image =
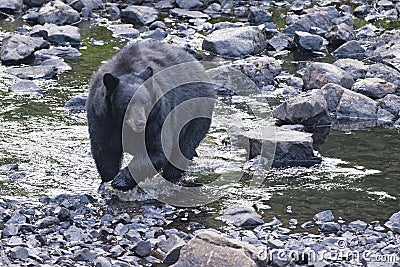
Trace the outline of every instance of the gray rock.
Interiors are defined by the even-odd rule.
[[[363,40],[375,40],[377,36],[377,32],[380,30],[373,25],[369,24],[366,25],[360,28],[355,31],[356,35],[356,39]]]
[[[14,35],[9,35],[3,38],[0,53],[0,59],[3,64],[17,64],[27,59],[32,56],[34,52],[40,49],[47,48],[49,47],[49,43],[42,38],[38,38],[30,37],[16,34]]]
[[[260,88],[264,86],[269,85],[274,83],[274,78],[280,74],[282,69],[280,61],[273,58],[264,56],[265,57],[250,57],[245,59],[234,61],[231,66],[235,69],[239,70],[248,77]]]
[[[179,257],[181,248],[186,244],[183,240],[183,239],[174,234],[169,237],[169,238],[165,240],[161,240],[158,244],[158,248],[164,253],[163,260],[163,264],[169,264],[167,265],[173,264],[177,262]]]
[[[178,262],[172,266],[176,267],[197,266],[247,266],[252,267],[265,265],[267,263],[257,257],[262,252],[259,248],[244,242],[238,240],[226,238],[219,234],[208,230],[201,231],[182,248]]]
[[[55,0],[46,4],[39,10],[38,15],[38,22],[41,24],[49,23],[59,25],[69,25],[77,22],[80,20],[80,16],[78,12],[68,5],[59,0]]]
[[[326,84],[331,83],[335,83],[340,85],[346,88],[350,89],[354,83],[354,81],[348,73],[336,66],[328,63],[313,62],[308,65],[305,72],[303,76],[304,88],[308,90],[311,89],[319,89]]]
[[[75,226],[70,226],[64,233],[64,237],[69,241],[80,241],[82,238],[82,233],[81,229],[80,229]]]
[[[38,51],[34,53],[35,57],[42,60],[50,59],[59,57],[64,58],[72,58],[81,56],[81,54],[78,49],[71,47],[52,47],[48,49],[43,49]]]
[[[71,7],[79,12],[81,12],[85,10],[95,10],[103,8],[103,2],[100,0],[74,0],[76,1],[71,1],[70,5]]]
[[[19,230],[19,226],[14,224],[9,224],[5,226],[2,232],[3,239],[4,238],[12,236],[16,236],[17,235]]]
[[[300,18],[284,29],[283,32],[290,35],[294,35],[295,31],[310,32],[312,28],[318,28],[322,29],[326,31],[334,25],[334,20],[338,18],[339,14],[337,10],[333,7],[323,7],[321,8],[315,7],[309,10],[305,15],[300,16]]]
[[[397,85],[397,89],[399,93],[400,91],[400,72],[395,69],[391,67],[381,63],[377,63],[369,66],[366,76],[366,78],[380,78],[388,82],[390,82]]]
[[[266,47],[266,38],[262,31],[257,27],[240,27],[238,28],[232,28],[217,30],[213,32],[204,39],[202,46],[203,50],[207,50],[222,56],[233,57],[238,57],[248,55],[254,55],[259,53],[263,51]]]
[[[42,37],[47,40],[54,45],[68,46],[70,45],[76,47],[80,46],[81,38],[79,28],[74,26],[68,25],[62,26],[58,26],[54,24],[47,24],[43,25],[37,25],[32,28],[30,36],[38,37],[36,36]]]
[[[346,24],[342,23],[338,25],[335,25],[329,29],[327,33],[326,32],[325,37],[329,42],[330,44],[336,47],[337,47],[347,42],[355,39],[356,37],[355,33],[352,27]]]
[[[113,246],[109,251],[109,252],[112,256],[117,257],[121,256],[125,251],[123,247],[119,245],[115,245],[117,246]]]
[[[206,19],[206,20],[210,19],[209,15],[206,14],[199,11],[191,11],[179,8],[175,8],[171,10],[170,11],[171,15],[174,16],[181,18],[192,19]]]
[[[55,217],[49,216],[50,217],[46,217],[37,221],[35,224],[39,229],[47,228],[58,224],[60,223],[59,219]]]
[[[327,108],[329,112],[335,114],[336,116],[337,108],[338,107],[343,93],[346,89],[339,85],[331,83],[329,83],[322,87],[321,90],[322,94],[323,94],[327,104]]]
[[[239,206],[233,206],[222,211],[222,213],[221,220],[228,224],[233,225],[237,227],[247,228],[251,229],[256,227],[259,225],[263,224],[264,222],[261,215],[257,214],[254,210],[255,209]]]
[[[364,79],[360,79],[355,82],[352,88],[353,91],[360,93],[374,99],[382,98],[388,94],[392,94],[396,92],[396,85],[386,81],[379,78],[368,78]]]
[[[149,27],[150,30],[161,29],[165,29],[166,27],[165,23],[161,21],[156,21],[152,23]]]
[[[50,79],[54,78],[57,74],[57,70],[51,66],[33,66],[31,67],[22,67],[6,69],[5,72],[6,73],[17,76],[18,78],[23,79],[33,80],[34,79]]]
[[[384,63],[392,66],[398,70],[400,70],[400,30],[394,30],[392,31],[387,31],[375,40],[371,46],[369,46],[365,54],[367,58],[375,62]]]
[[[304,223],[300,226],[304,229],[309,229],[313,227],[314,227],[314,225],[312,221],[309,221]]]
[[[328,116],[328,112],[327,103],[325,99],[323,94],[318,90],[314,90],[309,93],[305,95],[300,95],[296,97],[291,98],[283,103],[273,110],[272,116],[277,119],[284,123],[294,124],[313,125],[317,119],[323,116]]]
[[[61,73],[65,71],[71,70],[72,68],[60,58],[54,58],[52,59],[48,59],[44,61],[39,65],[44,66],[51,66],[57,70],[57,73]]]
[[[27,249],[23,247],[17,246],[19,247],[15,247],[11,249],[10,249],[9,253],[9,257],[13,259],[18,259],[23,260],[28,258],[29,257],[29,253]]]
[[[357,7],[353,10],[353,15],[359,18],[363,18],[370,12],[370,8],[372,8],[368,5],[361,5]]]
[[[320,212],[314,215],[313,219],[317,222],[319,223],[332,222],[334,221],[334,217],[332,211],[330,210],[326,210],[321,212]]]
[[[85,95],[79,95],[75,96],[69,100],[68,101],[64,106],[65,109],[72,112],[84,112],[86,109],[86,104],[87,96]]]
[[[76,261],[93,262],[96,258],[96,253],[92,252],[87,248],[84,248],[75,252],[73,257],[74,261]]]
[[[221,30],[221,29],[234,28],[241,27],[241,24],[237,23],[234,23],[225,21],[226,22],[220,22],[213,24],[213,26],[212,31]]]
[[[296,31],[294,35],[294,41],[299,48],[304,50],[311,51],[316,51],[320,50],[323,44],[323,38],[318,35],[311,34],[307,32],[304,32]]]
[[[396,212],[398,213],[394,213],[384,225],[393,231],[398,234],[400,234],[400,212]]]
[[[133,250],[137,256],[144,257],[149,256],[152,248],[151,243],[148,241],[144,241],[142,240],[138,242],[133,249]]]
[[[121,18],[122,22],[131,23],[135,25],[148,25],[157,20],[158,18],[159,12],[154,8],[145,6],[131,5],[133,6],[129,6],[126,8],[121,10]]]
[[[348,226],[349,230],[356,232],[363,232],[365,231],[367,227],[367,223],[363,222],[365,221],[358,220],[356,221],[351,222]]]
[[[344,90],[337,108],[337,119],[354,119],[369,120],[377,118],[377,102],[368,97],[350,90]]]
[[[278,52],[287,49],[291,47],[291,46],[290,42],[286,35],[282,34],[279,34],[275,36],[268,40],[268,46],[274,50]]]
[[[338,223],[332,222],[324,222],[326,223],[322,223],[319,227],[321,231],[321,232],[326,233],[338,233],[336,232],[340,231],[340,225]]]
[[[248,20],[251,25],[260,25],[268,22],[272,22],[272,15],[268,10],[261,7],[255,6],[253,6],[249,8],[249,11]]]
[[[221,5],[218,3],[213,3],[207,7],[204,11],[207,15],[208,14],[212,15],[221,13]]]
[[[345,43],[339,47],[332,53],[335,57],[340,58],[349,58],[358,59],[363,58],[365,51],[365,49],[361,46],[359,42],[355,40],[353,40]]]
[[[116,24],[114,25],[110,25],[109,28],[113,33],[113,37],[118,38],[122,38],[131,39],[139,37],[140,33],[139,30],[135,29],[131,24]]]
[[[332,64],[342,69],[348,73],[355,80],[359,79],[360,78],[365,78],[369,66],[366,65],[362,62],[358,60],[354,59],[339,59]]]
[[[142,39],[150,39],[161,40],[167,37],[168,35],[168,34],[165,30],[161,29],[158,28],[158,29],[152,31],[146,32],[145,33],[141,35]]]
[[[14,13],[18,11],[22,10],[23,5],[23,1],[21,0],[2,0],[0,3],[0,10],[4,11],[8,13]]]
[[[176,3],[180,8],[188,10],[198,10],[202,8],[203,6],[203,1],[197,0],[176,0]]]
[[[41,88],[33,82],[31,81],[19,81],[11,86],[10,89],[12,92],[20,94],[42,94],[43,92],[42,88]],[[1,170],[0,172],[1,174]]]
[[[277,239],[269,239],[267,243],[267,245],[269,248],[276,249],[281,249],[285,247],[283,246],[285,246],[283,242]]]
[[[379,100],[379,104],[386,110],[392,113],[393,115],[398,116],[400,111],[400,96],[399,96],[392,94],[388,94],[383,98]]]

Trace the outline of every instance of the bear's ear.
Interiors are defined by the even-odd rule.
[[[144,78],[142,79],[146,80],[153,76],[153,70],[152,68],[148,66],[149,67],[145,67],[147,68],[139,74],[139,77]]]
[[[111,74],[110,73],[106,73],[103,77],[103,82],[106,88],[106,94],[108,95],[112,95],[117,87],[119,83],[119,79]]]

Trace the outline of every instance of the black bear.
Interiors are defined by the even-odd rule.
[[[180,180],[185,170],[186,159],[190,161],[196,154],[196,149],[208,132],[210,126],[212,113],[216,96],[212,85],[201,81],[179,84],[174,88],[168,88],[168,83],[179,79],[194,74],[194,80],[198,80],[199,74],[204,73],[204,69],[198,61],[184,49],[156,41],[143,41],[127,45],[109,61],[102,65],[92,78],[86,107],[92,154],[103,183],[112,181],[111,185],[117,189],[126,191],[136,186],[136,178],[142,179],[146,176],[161,172],[164,178],[175,183]],[[177,122],[178,115],[173,120],[167,116],[178,107],[186,102],[191,104],[186,106],[180,114],[203,114],[198,117],[184,122]],[[168,74],[164,82],[167,84],[155,86],[157,73],[162,73],[176,66],[182,66],[183,63],[190,63],[190,69],[179,68]],[[134,155],[129,167],[120,170],[124,151]],[[167,134],[168,138],[162,138],[163,126]],[[193,99],[209,99],[197,103]],[[185,159],[180,159],[178,155],[183,155]],[[151,85],[143,87],[143,84]]]

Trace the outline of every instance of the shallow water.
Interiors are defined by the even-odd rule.
[[[111,32],[104,27],[98,26],[82,25],[81,32],[85,49],[81,49],[82,57],[65,61],[71,65],[72,70],[60,75],[58,80],[41,82],[44,95],[30,97],[15,95],[8,91],[9,86],[17,80],[3,73],[4,67],[0,65],[0,164],[19,163],[19,172],[27,173],[25,177],[14,180],[4,175],[0,175],[0,196],[10,198],[32,198],[57,195],[61,193],[81,193],[96,194],[100,181],[91,156],[85,114],[70,114],[63,109],[64,103],[75,94],[87,92],[90,77],[103,61],[111,57],[125,43],[111,37]],[[399,204],[400,172],[400,136],[395,130],[374,128],[368,130],[349,132],[333,131],[319,150],[324,159],[322,164],[309,168],[299,168],[273,169],[266,173],[264,185],[256,189],[247,186],[246,179],[252,174],[246,174],[241,183],[232,184],[226,191],[222,199],[203,208],[206,211],[194,216],[206,226],[221,227],[222,223],[214,220],[221,208],[236,203],[250,206],[255,205],[268,222],[274,215],[285,223],[291,218],[297,218],[300,223],[310,220],[315,213],[327,209],[332,209],[335,215],[349,221],[360,219],[367,221],[379,220],[383,222],[393,213],[398,211]],[[202,157],[198,160],[197,171],[192,176],[203,182],[213,179],[215,175],[211,172],[207,174],[206,170],[212,158],[222,160],[222,170],[227,172],[236,165],[233,156],[223,157],[223,145],[217,142],[212,145],[220,148],[220,153],[208,148],[209,143],[205,143],[200,149]],[[217,129],[209,134],[209,139],[222,140],[222,134]],[[6,23],[0,26],[5,31],[11,31],[16,28]],[[91,44],[90,40],[102,40],[106,43],[101,46]]]

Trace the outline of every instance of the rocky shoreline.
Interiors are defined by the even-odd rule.
[[[276,218],[269,222],[264,222],[260,215],[252,208],[237,206],[231,207],[221,212],[220,219],[227,224],[227,230],[221,232],[217,230],[207,228],[195,220],[187,217],[188,212],[200,213],[205,211],[198,209],[182,209],[159,203],[142,205],[136,212],[112,210],[113,205],[88,195],[61,195],[55,198],[44,198],[34,202],[3,199],[0,203],[0,227],[2,236],[0,243],[0,266],[95,266],[99,267],[112,266],[201,266],[399,266],[400,254],[400,212],[393,214],[383,226],[379,221],[365,222],[359,220],[348,223],[334,217],[330,209],[316,214],[313,219],[301,224],[293,217],[286,226]],[[172,222],[179,219],[186,229],[174,229]]]
[[[23,25],[14,32],[0,35],[2,40],[0,59],[7,75],[19,78],[10,88],[11,93],[32,95],[44,93],[38,81],[53,79],[72,68],[63,60],[82,57],[80,22],[85,21],[102,25],[112,31],[114,37],[128,42],[147,39],[161,40],[184,47],[200,60],[213,60],[221,71],[238,70],[249,77],[265,97],[279,103],[272,112],[278,135],[274,167],[309,166],[320,163],[322,158],[314,151],[328,133],[330,128],[350,130],[372,127],[400,127],[400,26],[387,29],[381,26],[395,24],[400,19],[400,4],[393,1],[382,0],[367,4],[362,1],[349,1],[345,4],[337,1],[202,1],[198,0],[126,1],[107,3],[97,0],[3,0],[0,4],[0,17],[6,24],[22,19]],[[248,207],[232,207],[221,212],[221,219],[229,226],[227,231],[206,228],[198,222],[182,220],[188,229],[184,231],[168,226],[187,210],[160,204],[143,205],[135,212],[119,212],[110,210],[104,200],[86,195],[62,195],[55,198],[46,198],[39,201],[7,200],[0,201],[0,266],[138,266],[143,265],[208,266],[400,266],[400,214],[396,213],[385,222],[370,222],[356,221],[348,223],[334,217],[330,210],[319,213],[311,220],[300,225],[294,217],[287,226],[276,219],[270,222],[264,222],[258,212]],[[262,152],[260,147],[271,140],[254,138],[250,133],[241,133],[252,145],[251,157],[255,157]],[[85,95],[78,95],[65,105],[65,109],[73,112],[85,110]],[[217,88],[221,97],[230,97],[233,93],[223,88]],[[10,176],[17,175],[10,166],[1,166]],[[92,39],[90,45],[103,45],[104,41]]]

